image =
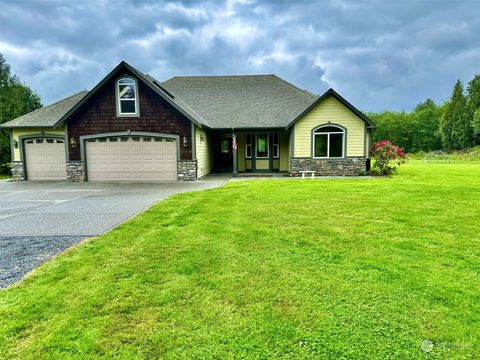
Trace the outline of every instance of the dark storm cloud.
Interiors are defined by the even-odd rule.
[[[429,96],[442,102],[449,94],[455,80],[459,78],[468,81],[480,68],[480,22],[477,15],[480,11],[480,1],[417,1],[255,1],[251,0],[209,1],[171,1],[138,0],[108,1],[100,0],[66,1],[0,0],[0,50],[23,81],[39,92],[45,104],[85,88],[91,88],[120,61],[124,60],[162,80],[178,74],[219,74],[274,73],[312,92],[320,93],[332,86],[362,109],[370,111],[409,109]]]

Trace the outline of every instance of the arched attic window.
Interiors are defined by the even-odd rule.
[[[137,81],[135,79],[128,77],[124,77],[117,80],[116,90],[117,98],[117,116],[139,116]]]
[[[314,150],[313,158],[343,158],[345,155],[345,129],[341,127],[333,125],[322,125],[313,130],[313,152]]]

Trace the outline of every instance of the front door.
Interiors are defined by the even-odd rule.
[[[233,162],[232,139],[231,137],[224,136],[216,138],[215,142],[214,165],[214,172],[232,172],[233,168]]]

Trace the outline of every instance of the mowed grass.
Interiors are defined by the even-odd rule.
[[[154,358],[204,359],[263,358],[307,359],[317,358],[357,359],[479,359],[480,352],[480,162],[445,164],[425,164],[413,162],[404,166],[396,177],[371,179],[265,180],[233,182],[219,189],[174,196],[107,234],[89,241],[63,254],[41,267],[21,283],[0,293],[0,357],[25,359]],[[428,354],[420,348],[424,340],[432,340],[434,347]]]

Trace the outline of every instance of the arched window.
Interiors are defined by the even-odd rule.
[[[345,139],[345,131],[343,128],[333,125],[323,125],[313,130],[313,144],[314,158],[340,158],[344,157]]]
[[[117,83],[117,114],[121,116],[137,116],[139,113],[138,108],[138,104],[137,83],[135,79],[126,77],[118,80]]]

